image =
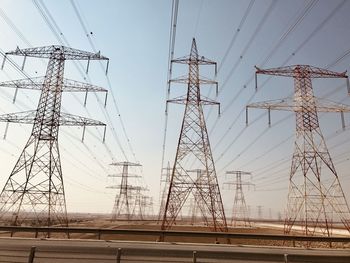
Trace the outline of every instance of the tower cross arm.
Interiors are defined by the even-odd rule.
[[[47,46],[32,48],[20,49],[18,46],[17,49],[13,51],[7,52],[6,55],[14,55],[31,57],[50,58],[53,54],[58,53],[62,54],[64,59],[69,60],[110,60],[106,57],[101,55],[100,52],[95,53],[89,52],[84,51],[63,46],[55,45],[50,45],[52,46]]]
[[[220,102],[215,101],[206,97],[204,97],[202,96],[200,100],[201,104],[204,105],[216,105],[220,106]]]
[[[61,113],[59,120],[59,125],[64,126],[106,126],[106,124],[95,120],[65,113]],[[34,110],[32,111],[27,111],[15,113],[4,114],[0,115],[0,122],[8,122],[26,124],[32,124],[35,122],[36,116],[36,111]]]
[[[121,185],[111,185],[113,186],[108,186],[105,188],[110,189],[121,189],[122,188]]]
[[[125,186],[119,185],[114,185],[108,186],[105,188],[110,189],[123,189],[127,188],[130,192],[132,190],[145,191],[148,189],[140,186],[129,185],[129,184],[127,185],[123,185]]]
[[[345,70],[345,72],[336,72],[308,65],[294,65],[290,66],[282,67],[266,69],[262,69],[256,66],[255,65],[256,70],[256,74],[261,74],[278,76],[293,77],[299,77],[322,78],[348,78],[348,77]]]
[[[177,78],[169,80],[170,83],[176,83],[189,84],[190,82],[190,78],[189,80],[188,76],[182,76]],[[218,82],[214,80],[208,79],[204,77],[201,76],[198,80],[199,82],[199,84],[203,84],[218,85]]]
[[[188,103],[187,102],[187,100],[186,96],[181,96],[171,99],[167,100],[167,103],[184,104]]]
[[[42,90],[44,82],[44,77],[36,77],[34,78],[29,78],[10,81],[0,82],[0,87],[16,88],[23,89],[38,90]],[[107,90],[101,87],[82,82],[77,81],[68,79],[64,79],[63,81],[62,88],[62,92],[108,92]]]
[[[144,187],[140,186],[135,186],[131,185],[129,188],[130,190],[141,191],[148,191],[148,189]]]
[[[222,184],[227,185],[240,185],[244,186],[242,185],[249,186],[254,186],[256,185],[250,182],[245,182],[241,181],[241,182],[234,181],[230,182],[232,181],[228,182],[225,182]]]
[[[0,87],[15,88],[23,89],[40,90],[42,89],[42,86],[44,82],[44,77],[37,77],[33,78],[28,78],[15,80],[0,82]]]
[[[175,98],[167,100],[167,103],[184,104],[186,104],[188,101],[186,96],[180,96]],[[220,106],[220,103],[218,102],[203,96],[202,96],[199,102],[203,105],[216,105]]]
[[[66,113],[61,113],[59,120],[59,125],[64,126],[106,126],[106,124],[102,122],[95,120],[79,116]]]
[[[141,176],[136,174],[131,174],[129,172],[127,177],[130,178],[141,178]],[[107,177],[122,177],[125,175],[121,174],[111,174],[107,175]]]
[[[4,114],[0,115],[0,122],[6,122],[26,124],[33,124],[35,119],[36,113],[37,112],[33,110],[31,111],[27,111],[15,113]]]
[[[236,170],[238,171],[226,171],[226,175],[233,174],[234,175],[238,174],[245,175],[249,175],[253,174],[250,172],[242,171]]]
[[[108,92],[108,90],[98,86],[87,83],[77,81],[68,79],[64,79],[63,82],[63,86],[62,91],[65,92]]]
[[[125,161],[126,162],[114,162],[109,165],[118,166],[137,166],[141,167],[142,165],[138,163],[134,163]]]
[[[217,62],[214,61],[204,57],[205,56],[198,56],[195,58],[189,55],[190,56],[179,57],[181,58],[174,59],[170,62],[174,63],[185,64],[189,64],[195,62],[199,64],[197,65],[217,65]]]
[[[258,108],[272,110],[276,110],[293,111],[295,112],[302,111],[311,106],[315,106],[318,112],[350,112],[350,106],[343,104],[338,103],[328,100],[318,98],[314,98],[314,104],[304,105],[296,99],[290,98],[285,98],[287,99],[273,100],[267,101],[254,103],[247,105],[247,108]]]

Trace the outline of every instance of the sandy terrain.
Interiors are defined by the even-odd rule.
[[[160,226],[155,220],[139,221],[134,220],[130,221],[116,221],[112,222],[107,216],[92,216],[89,218],[82,218],[84,217],[72,218],[70,223],[70,227],[106,228],[118,229],[160,229]],[[254,222],[251,227],[229,227],[229,232],[234,233],[270,234],[283,234],[283,228],[281,224],[275,223],[275,224]],[[288,242],[268,240],[231,239],[231,244],[240,245],[278,246],[293,246],[292,242]],[[170,242],[210,243],[227,243],[227,239],[217,240],[210,238],[186,237],[166,237],[165,241]],[[107,240],[120,240],[143,241],[155,241],[160,238],[157,236],[153,236],[115,235],[103,234],[100,239]],[[180,222],[173,226],[171,230],[196,231],[211,231],[207,227],[199,225],[193,226],[184,222]],[[96,235],[92,234],[71,234],[69,238],[78,239],[97,239]],[[34,233],[14,233],[14,236],[19,237],[34,237]],[[50,235],[53,238],[66,238],[66,234],[56,233]],[[311,247],[329,247],[329,244],[313,243]],[[350,244],[333,244],[333,247],[343,247],[350,248]],[[295,246],[307,246],[306,242],[298,242]],[[9,236],[11,233],[0,233],[0,236]]]

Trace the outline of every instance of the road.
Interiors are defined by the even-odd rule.
[[[344,249],[318,249],[284,248],[236,246],[219,244],[191,244],[177,243],[133,242],[86,240],[68,240],[46,239],[11,238],[0,238],[0,262],[28,262],[29,253],[32,246],[36,247],[34,262],[39,263],[47,262],[54,263],[74,263],[78,262],[97,263],[105,263],[118,262],[117,257],[118,248],[121,248],[121,256],[119,262],[123,263],[158,262],[171,262],[176,263],[185,262],[210,263],[208,262],[233,263],[240,262],[244,263],[283,262],[303,263],[307,262],[328,263],[333,262],[342,263],[346,263],[350,262],[350,250]],[[193,251],[196,251],[196,261],[193,260]]]

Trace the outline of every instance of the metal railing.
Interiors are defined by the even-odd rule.
[[[292,241],[293,243],[298,242],[314,242],[337,243],[350,243],[350,237],[337,237],[315,236],[302,236],[286,235],[264,234],[238,233],[216,232],[183,231],[172,231],[135,229],[120,229],[98,228],[86,228],[70,227],[66,228],[62,227],[37,227],[15,226],[0,226],[0,232],[9,232],[12,236],[14,233],[27,232],[34,233],[35,237],[39,237],[39,233],[43,233],[48,236],[52,233],[64,233],[68,235],[73,234],[91,234],[95,235],[96,239],[102,239],[102,235],[117,235],[140,236],[153,236],[162,240],[166,237],[183,237],[204,238],[223,239],[246,240],[269,240]]]
[[[103,261],[105,262],[109,261],[119,263],[131,261],[130,255],[133,255],[132,262],[145,262],[146,257],[151,257],[153,262],[175,262],[170,258],[166,258],[166,255],[176,257],[176,262],[188,262],[197,263],[197,260],[214,260],[219,263],[221,259],[225,261],[234,259],[243,262],[253,260],[257,262],[278,262],[282,263],[297,262],[313,262],[326,263],[330,262],[349,263],[350,256],[342,255],[334,257],[334,255],[302,255],[298,254],[276,253],[269,254],[256,252],[255,253],[249,252],[211,252],[188,250],[184,254],[182,250],[181,257],[178,256],[178,251],[170,250],[160,252],[160,249],[148,249],[148,253],[144,253],[142,257],[135,258],[135,254],[140,255],[143,253],[136,249],[130,248],[124,249],[126,248],[113,248],[114,252],[114,257],[106,254],[104,254]],[[27,263],[34,263],[34,259],[37,260],[45,259],[46,261],[52,259],[58,260],[54,253],[43,250],[36,254],[36,247],[32,246],[30,249]],[[70,259],[69,256],[65,257],[59,257],[60,261],[66,262]],[[39,253],[41,252],[47,253],[44,257]],[[103,259],[100,256],[99,259]]]

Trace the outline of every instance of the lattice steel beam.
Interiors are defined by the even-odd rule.
[[[343,127],[345,128],[343,112],[350,112],[350,106],[345,105],[319,99],[314,96],[311,78],[344,78],[348,81],[348,77],[345,72],[340,73],[306,65],[297,65],[293,66],[269,69],[263,69],[257,68],[256,74],[264,74],[278,76],[293,77],[294,81],[294,98],[250,104],[246,107],[269,109],[267,110],[289,110],[295,112],[296,120],[296,137],[294,145],[294,150],[289,179],[289,189],[287,211],[284,228],[284,232],[289,235],[295,226],[301,225],[304,235],[316,235],[320,234],[331,236],[333,227],[334,220],[342,222],[346,229],[350,232],[350,210],[342,188],[340,181],[323,136],[319,125],[318,114],[319,111],[328,112],[340,112],[342,116]]]
[[[32,132],[0,195],[0,218],[13,225],[27,224],[45,226],[59,225],[68,226],[68,221],[66,207],[66,203],[58,141],[59,127],[63,125],[84,126],[83,137],[84,139],[85,126],[106,126],[101,122],[61,112],[62,91],[90,91],[107,92],[103,89],[92,85],[63,79],[65,60],[109,60],[106,57],[93,53],[60,46],[48,46],[37,48],[21,49],[17,48],[15,51],[6,53],[6,55],[17,55],[26,57],[32,57],[49,58],[46,74],[44,78],[36,78],[32,80],[20,80],[1,83],[1,87],[10,87],[18,89],[33,89],[42,90],[38,105],[37,110],[10,114],[0,115],[0,121],[33,124]]]
[[[161,229],[166,230],[171,228],[188,197],[192,193],[200,207],[203,219],[206,224],[215,231],[222,231],[227,232],[227,224],[219,187],[217,179],[216,172],[203,112],[202,105],[219,105],[219,103],[208,99],[203,99],[200,94],[200,83],[207,84],[216,84],[216,82],[207,80],[206,81],[200,80],[199,73],[199,65],[214,65],[216,70],[216,62],[199,55],[195,39],[193,38],[190,55],[182,58],[172,60],[172,63],[184,64],[188,65],[189,72],[186,79],[180,77],[172,82],[179,82],[187,85],[187,95],[166,101],[171,103],[185,104],[185,110],[174,163],[171,176]],[[197,168],[205,171],[201,179],[202,183],[197,182],[197,178],[192,178],[187,162],[187,158],[194,158],[198,164]]]

